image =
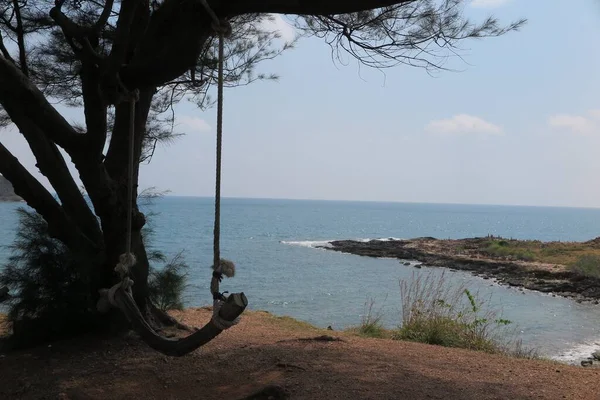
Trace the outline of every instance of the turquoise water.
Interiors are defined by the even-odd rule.
[[[401,265],[397,260],[367,258],[316,249],[315,245],[329,240],[429,236],[440,238],[458,238],[491,234],[522,239],[561,240],[585,240],[600,236],[600,209],[586,209],[348,202],[230,199],[222,201],[222,252],[224,257],[234,260],[237,266],[237,276],[233,279],[224,281],[223,290],[246,292],[252,309],[264,309],[280,315],[288,315],[324,327],[331,325],[337,329],[359,323],[367,301],[374,299],[376,307],[384,305],[385,323],[389,326],[398,325],[400,305],[399,280],[412,278],[415,268]],[[514,321],[525,344],[539,347],[544,354],[563,359],[574,359],[587,356],[600,340],[600,307],[576,303],[570,300],[500,286],[462,272],[445,272],[450,281],[464,283],[504,311],[504,317]],[[172,256],[184,249],[186,261],[190,264],[190,283],[185,299],[189,306],[210,304],[209,284],[212,249],[213,199],[166,197],[145,208],[158,213],[149,220],[156,232],[152,242],[155,247]],[[17,223],[14,211],[20,204],[0,203],[0,245],[10,245]],[[443,273],[443,269],[422,268],[421,272]],[[5,248],[0,257],[5,259],[8,254]]]

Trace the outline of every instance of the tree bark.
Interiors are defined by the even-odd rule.
[[[111,287],[120,279],[113,270],[126,248],[127,216],[130,207],[127,202],[129,127],[129,105],[115,100],[121,83],[129,90],[139,89],[140,97],[136,105],[134,130],[135,154],[133,180],[136,193],[142,145],[152,101],[157,88],[179,77],[195,65],[202,50],[212,33],[211,19],[201,2],[184,0],[165,0],[156,12],[150,13],[149,0],[122,0],[115,37],[109,56],[104,59],[95,53],[93,37],[96,28],[78,26],[60,11],[61,1],[51,10],[50,15],[62,29],[69,44],[87,42],[87,46],[72,49],[81,63],[80,74],[87,132],[83,134],[74,129],[47,100],[44,95],[28,77],[27,54],[19,41],[19,61],[12,60],[0,42],[0,104],[24,136],[37,160],[37,167],[48,178],[60,199],[60,203],[32,176],[6,148],[0,144],[0,172],[13,183],[16,192],[48,222],[50,233],[74,251],[86,254],[92,264],[93,295],[100,296],[100,289]],[[132,248],[138,263],[129,271],[134,283],[132,296],[122,291],[117,294],[117,304],[151,347],[168,354],[182,355],[206,343],[222,331],[212,322],[189,337],[175,342],[158,336],[146,318],[151,315],[160,322],[169,322],[168,318],[158,315],[148,299],[149,264],[141,233],[145,220],[144,215],[137,209],[137,193],[133,201]],[[347,13],[411,2],[413,0],[358,0],[336,1],[304,0],[209,0],[210,6],[220,18],[227,19],[246,13],[279,13],[305,15],[322,15]],[[59,150],[60,145],[71,157],[93,205],[93,211],[87,204],[76,185]],[[248,302],[242,294],[234,297],[221,309],[220,317],[231,321],[243,312]],[[115,122],[105,158],[102,153],[107,137],[107,104],[115,104]],[[110,13],[107,6],[97,23],[103,24]]]

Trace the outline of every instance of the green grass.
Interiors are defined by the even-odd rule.
[[[462,253],[467,243],[473,251],[488,257],[527,261],[535,261],[550,264],[554,264],[566,266],[574,264],[583,256],[596,256],[600,257],[600,245],[595,243],[585,242],[544,242],[537,240],[521,240],[498,238],[494,238],[485,240],[474,238],[476,239],[468,239],[465,244],[459,244],[456,248],[457,253]]]
[[[513,339],[514,333],[510,328],[511,321],[503,319],[499,311],[487,308],[485,303],[479,299],[465,287],[448,285],[443,275],[437,276],[432,273],[425,276],[415,274],[410,282],[401,281],[402,313],[402,322],[399,328],[393,333],[392,338],[448,347],[460,348],[524,358],[537,358],[536,352],[523,347],[521,342]]]
[[[361,337],[378,338],[389,338],[391,335],[389,330],[384,329],[382,321],[383,314],[380,311],[373,313],[374,301],[372,300],[366,304],[366,311],[362,318],[360,325],[348,329],[348,331]]]
[[[600,278],[600,256],[593,254],[581,255],[574,263],[572,263],[569,267],[570,270],[579,274],[583,276],[589,277]]]
[[[534,261],[539,258],[531,249],[524,247],[511,246],[509,241],[500,240],[498,241],[492,241],[482,252],[490,256],[494,257],[513,258],[518,260],[527,261]]]

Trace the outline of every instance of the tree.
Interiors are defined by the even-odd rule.
[[[201,0],[55,0],[3,0],[0,5],[0,124],[14,124],[27,141],[37,161],[37,166],[56,192],[54,197],[0,142],[0,173],[13,183],[15,191],[46,221],[49,234],[64,245],[90,272],[89,296],[97,300],[101,289],[108,288],[119,281],[113,270],[125,248],[127,213],[129,104],[127,98],[134,91],[140,93],[134,115],[134,165],[133,184],[137,187],[139,163],[150,160],[156,143],[174,138],[172,106],[185,98],[192,98],[201,107],[210,106],[209,88],[215,83],[215,38],[210,16]],[[466,39],[498,36],[519,28],[523,20],[502,27],[493,17],[476,24],[463,17],[463,0],[354,0],[338,1],[298,0],[209,0],[209,5],[218,18],[231,24],[232,32],[227,43],[225,85],[235,86],[277,77],[253,73],[257,64],[279,54],[289,47],[273,48],[275,34],[265,31],[262,24],[273,12],[295,16],[294,25],[303,36],[314,35],[324,38],[334,51],[345,50],[366,65],[382,68],[403,64],[443,70],[445,60],[455,53],[457,44]],[[168,343],[157,342],[156,332],[162,324],[176,323],[155,307],[149,299],[148,282],[148,259],[142,233],[146,217],[138,210],[136,193],[133,200],[132,248],[138,262],[131,272],[134,283],[132,304],[121,305],[145,340],[160,351],[173,354]],[[52,105],[50,99],[83,109],[85,126],[71,125]],[[63,153],[70,157],[89,198],[89,203],[69,172]],[[221,330],[213,326],[191,349],[219,334]]]

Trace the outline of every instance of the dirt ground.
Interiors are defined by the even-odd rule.
[[[246,312],[240,324],[225,332],[200,350],[181,358],[168,358],[149,349],[132,336],[127,339],[98,339],[84,338],[0,356],[0,399],[233,399],[241,399],[269,386],[281,389],[292,399],[508,399],[600,399],[600,370],[569,366],[547,361],[520,360],[474,352],[384,339],[365,339],[341,332],[319,330],[289,318],[276,317],[264,312]],[[209,310],[191,309],[176,315],[190,325],[201,326],[210,318]],[[321,335],[340,337],[341,341],[298,340]],[[269,396],[253,397],[265,400]],[[273,394],[272,399],[284,398]]]

